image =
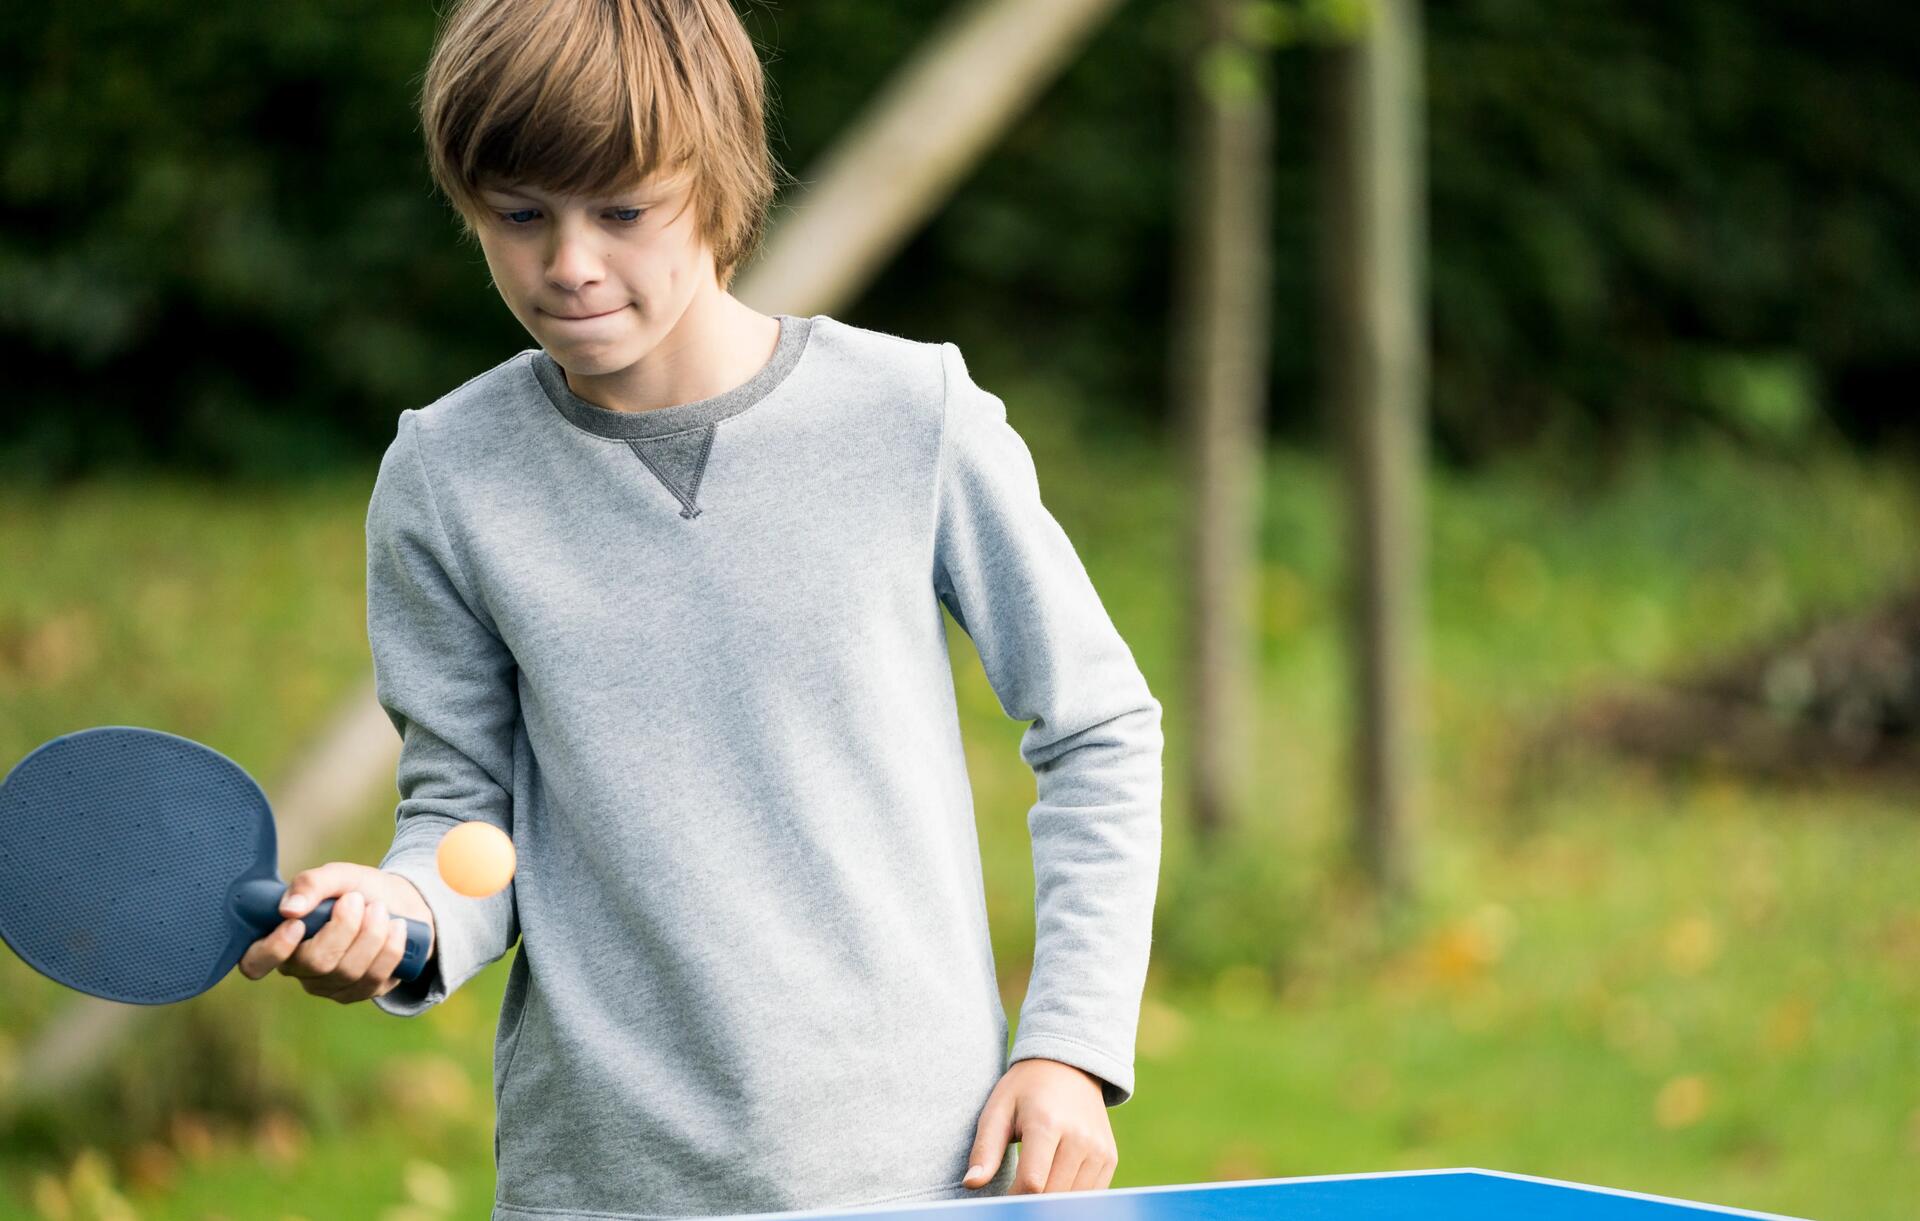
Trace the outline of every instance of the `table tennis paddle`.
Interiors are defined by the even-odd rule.
[[[278,906],[288,887],[278,876],[276,831],[271,809],[260,787],[244,769],[213,748],[160,730],[106,725],[63,735],[45,742],[14,766],[0,786],[0,937],[29,967],[67,987],[110,1000],[148,1005],[178,1002],[200,994],[225,978],[251,944],[283,923]],[[425,965],[431,930],[424,922],[407,919],[407,948],[394,976],[404,982],[416,978]],[[327,898],[302,917],[308,939],[327,924],[336,901]]]

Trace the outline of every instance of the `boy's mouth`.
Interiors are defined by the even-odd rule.
[[[596,313],[568,315],[546,311],[550,317],[562,320],[581,321],[607,316],[617,313],[626,308],[624,305]]]

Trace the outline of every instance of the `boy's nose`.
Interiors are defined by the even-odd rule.
[[[547,259],[547,277],[556,288],[571,292],[599,277],[600,260],[587,241],[577,238],[562,238],[556,242]]]

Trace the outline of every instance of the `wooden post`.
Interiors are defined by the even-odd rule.
[[[1326,174],[1323,204],[1329,405],[1345,446],[1349,503],[1351,646],[1355,716],[1352,760],[1356,817],[1351,844],[1356,863],[1383,894],[1404,897],[1414,885],[1411,836],[1420,763],[1420,682],[1425,575],[1421,497],[1426,356],[1423,252],[1425,243],[1421,63],[1418,0],[1371,0],[1369,22],[1359,42],[1329,52]]]

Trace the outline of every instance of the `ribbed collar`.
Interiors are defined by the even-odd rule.
[[[633,412],[611,410],[581,398],[567,385],[563,371],[544,349],[534,349],[530,367],[549,401],[567,420],[586,431],[617,441],[661,436],[713,424],[743,412],[770,394],[795,367],[805,349],[813,318],[776,314],[781,329],[774,353],[766,365],[745,383],[712,397],[652,410]]]

